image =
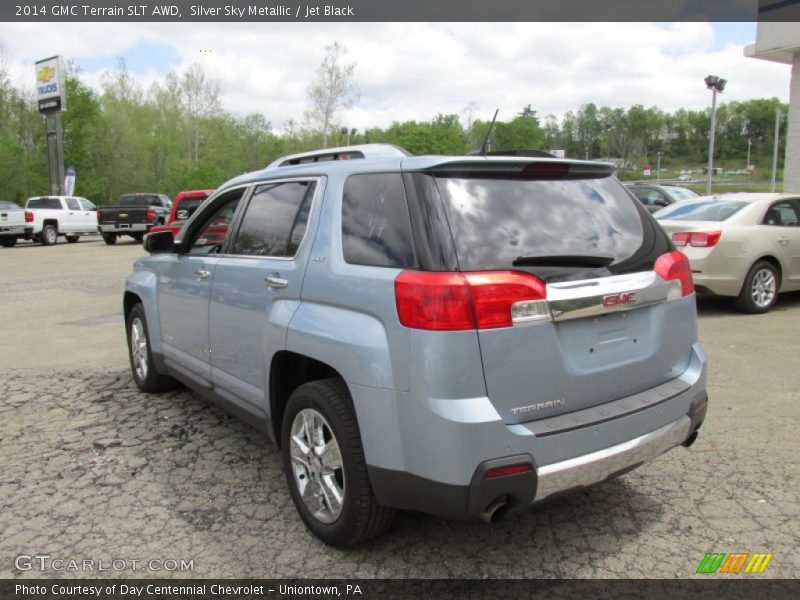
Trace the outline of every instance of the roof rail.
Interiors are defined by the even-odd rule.
[[[265,168],[269,169],[293,165],[341,160],[368,158],[376,158],[407,157],[411,155],[408,151],[396,145],[375,143],[322,149],[279,157]]]

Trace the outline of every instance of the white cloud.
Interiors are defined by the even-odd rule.
[[[128,58],[131,65],[143,63],[136,55],[144,47],[168,47],[177,59],[174,64],[150,64],[134,70],[145,89],[170,69],[181,70],[196,61],[223,84],[225,108],[237,112],[261,112],[278,128],[289,118],[301,121],[305,102],[305,90],[321,60],[325,45],[337,40],[349,48],[348,59],[357,63],[356,75],[361,94],[360,102],[345,116],[347,124],[359,128],[389,125],[393,121],[429,119],[437,113],[459,112],[470,102],[478,103],[478,117],[489,118],[497,106],[505,120],[529,103],[542,117],[550,113],[560,115],[587,102],[624,107],[637,103],[670,111],[683,107],[697,109],[709,105],[709,94],[701,80],[711,72],[730,80],[722,101],[775,96],[788,101],[789,66],[744,58],[741,45],[731,44],[721,48],[714,41],[714,28],[708,23],[437,23],[293,24],[231,23],[0,24],[0,39],[9,51],[13,75],[18,82],[32,80],[34,60],[58,53],[80,65],[98,64],[98,59]],[[84,77],[91,85],[98,86],[102,69],[85,70]]]

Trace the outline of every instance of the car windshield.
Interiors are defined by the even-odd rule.
[[[611,177],[599,178],[553,180],[486,178],[477,173],[471,176],[437,176],[436,181],[443,199],[449,225],[452,231],[460,269],[467,271],[505,269],[526,267],[546,281],[565,280],[580,276],[586,278],[600,275],[592,274],[586,270],[600,269],[609,264],[631,264],[640,262],[631,258],[640,254],[644,239],[642,219],[636,207],[617,180]]]
[[[678,200],[686,200],[698,197],[698,194],[691,190],[687,188],[677,187],[668,187],[664,189],[666,189],[669,195],[673,197],[673,199]]]
[[[704,221],[724,221],[746,206],[747,202],[737,201],[722,201],[706,200],[706,201],[686,203],[670,206],[656,212],[653,216],[658,220]]]

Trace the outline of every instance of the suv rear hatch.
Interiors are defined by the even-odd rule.
[[[596,406],[650,389],[678,376],[686,367],[697,332],[693,301],[685,302],[681,320],[670,321],[667,303],[692,293],[691,275],[685,258],[675,250],[657,224],[612,174],[611,165],[558,161],[482,162],[445,163],[407,176],[407,187],[416,190],[409,197],[427,196],[429,215],[416,223],[446,222],[454,248],[440,250],[443,255],[453,252],[456,270],[435,268],[449,273],[402,272],[397,281],[399,318],[419,319],[435,303],[403,305],[404,293],[424,293],[425,278],[456,277],[444,282],[450,289],[447,302],[463,283],[473,314],[461,319],[477,328],[488,396],[506,423],[526,422]],[[409,325],[429,328],[425,322]]]

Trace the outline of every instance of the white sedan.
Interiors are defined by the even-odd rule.
[[[701,293],[735,297],[737,305],[747,313],[764,313],[774,306],[779,292],[800,290],[800,195],[765,193],[739,193],[722,195],[715,199],[705,198],[674,204],[653,214],[673,242],[689,258],[696,290]]]

